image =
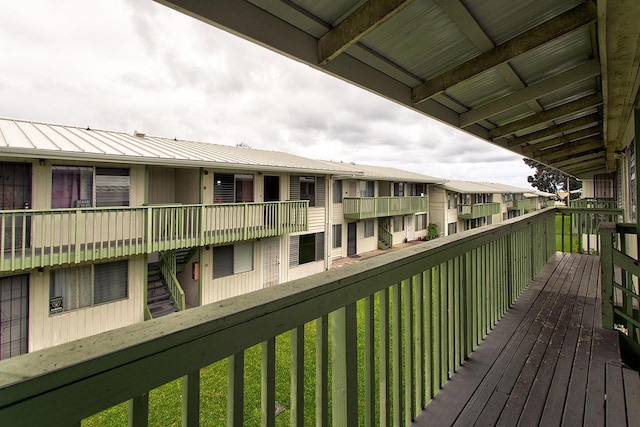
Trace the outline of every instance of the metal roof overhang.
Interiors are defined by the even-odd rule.
[[[155,0],[163,4],[325,72],[512,151],[583,178],[598,173],[616,170],[615,152],[624,148],[629,141],[624,139],[633,110],[638,101],[640,49],[640,0],[539,0],[346,0],[342,1],[322,0]]]

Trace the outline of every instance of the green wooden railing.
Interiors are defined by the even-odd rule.
[[[186,309],[185,294],[176,276],[177,267],[176,264],[176,254],[172,251],[164,251],[159,253],[159,264],[161,273],[174,300],[176,308],[181,311]]]
[[[308,225],[308,200],[258,203],[200,205],[166,205],[131,207],[58,209],[44,210],[10,210],[0,211],[0,224],[4,232],[0,237],[0,272],[5,272],[76,263],[212,244],[230,243],[245,240],[270,237],[293,232],[307,231]]]
[[[484,217],[500,213],[500,203],[478,203],[480,204],[462,205],[458,205],[458,217],[461,219],[475,219]]]
[[[427,212],[429,209],[429,200],[428,196],[407,196],[403,197],[375,197],[343,198],[343,214],[346,219],[366,219],[400,215],[406,215],[421,212]]]
[[[577,200],[572,200],[570,203],[571,207],[580,208],[605,209],[616,209],[620,206],[617,201],[608,200],[586,199],[579,199]]]
[[[121,402],[129,401],[129,419],[132,425],[147,425],[150,391],[174,379],[182,379],[182,391],[173,402],[163,401],[163,405],[182,405],[182,425],[199,425],[201,396],[212,396],[208,383],[200,381],[200,370],[219,360],[228,359],[226,419],[206,419],[211,425],[275,424],[276,378],[290,377],[287,397],[288,411],[279,416],[290,417],[291,425],[328,425],[341,426],[370,425],[407,425],[458,369],[554,252],[554,210],[548,210],[426,242],[302,279],[65,344],[0,361],[0,425],[29,426],[50,424],[54,413],[56,424],[79,425],[80,420]],[[245,398],[245,391],[255,385],[253,380],[245,381],[245,371],[258,368],[262,373],[261,398]],[[291,349],[283,363],[276,363],[276,339],[285,333]],[[245,366],[245,351],[261,342],[262,354],[258,367]],[[255,408],[263,415],[261,421],[245,421],[244,416]],[[312,364],[305,362],[309,353]]]
[[[517,210],[521,210],[527,212],[537,209],[537,199],[533,198],[527,198],[519,200],[514,200],[508,205],[508,209]]]
[[[601,238],[598,230],[599,226],[602,222],[619,222],[623,221],[623,210],[615,209],[572,208],[557,208],[555,221],[556,225],[556,249],[563,252],[582,253],[599,254],[601,250]]]
[[[627,348],[640,356],[640,292],[638,286],[640,275],[640,268],[638,260],[628,254],[629,244],[633,244],[637,250],[637,224],[609,223],[602,223],[600,227],[602,246],[601,262],[602,270],[602,321],[603,327],[619,330],[626,339],[623,342]],[[633,235],[633,239],[628,238]]]

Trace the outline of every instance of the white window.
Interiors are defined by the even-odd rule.
[[[447,234],[449,235],[456,234],[457,232],[457,223],[455,222],[451,222],[453,223],[448,223],[447,228]]]
[[[325,178],[321,176],[290,176],[290,200],[309,200],[309,207],[320,207],[325,205]]]
[[[254,270],[254,246],[252,241],[248,242],[244,242],[233,245],[220,246],[213,248],[213,279],[225,277]]]
[[[416,222],[415,229],[418,230],[423,230],[427,228],[427,213],[423,214],[416,215]]]
[[[127,298],[128,294],[128,261],[115,262],[66,268],[52,271],[50,277],[50,313],[73,310],[78,308],[106,303]]]
[[[338,180],[334,181],[333,182],[332,188],[333,196],[332,194],[333,199],[333,203],[342,203],[342,181]]]
[[[334,249],[341,248],[342,246],[342,224],[336,224],[332,226],[333,241],[332,248]]]
[[[374,220],[372,219],[364,221],[364,237],[366,238],[375,236],[374,235]]]
[[[404,216],[394,216],[393,219],[393,231],[396,232],[402,231],[405,229],[404,224]]]
[[[294,267],[310,262],[319,261],[324,259],[324,232],[290,236],[290,243],[289,266]]]
[[[249,174],[240,174],[214,173],[214,203],[231,203],[254,202],[254,176]]]
[[[52,166],[52,195],[51,204],[52,208],[102,207],[117,206],[130,206],[130,180],[129,169],[123,168],[113,168],[69,166]]]

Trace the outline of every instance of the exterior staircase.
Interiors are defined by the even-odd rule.
[[[393,237],[390,231],[391,221],[390,217],[384,217],[378,219],[378,248],[384,250],[391,248],[393,245]]]
[[[158,268],[157,264],[149,264],[149,268],[147,290],[147,306],[152,318],[156,318],[178,311],[175,305],[175,302]]]

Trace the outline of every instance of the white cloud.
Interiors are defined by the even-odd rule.
[[[153,2],[113,0],[108,2],[93,0],[24,0],[7,3],[0,18],[0,116],[130,132],[140,130],[153,135],[227,144],[245,143],[253,147],[285,151],[309,157],[393,166],[430,175],[459,179],[503,182],[524,187],[530,170],[518,156],[449,127],[353,86]]]

